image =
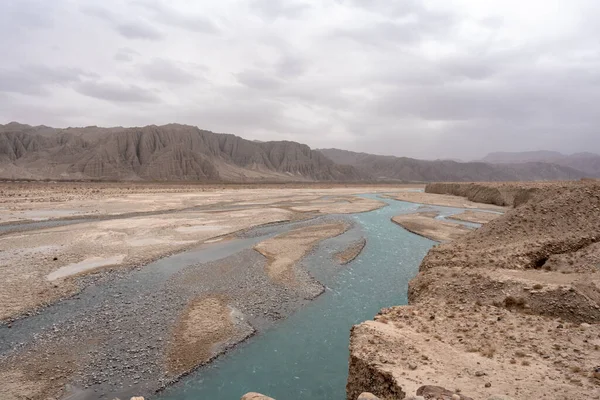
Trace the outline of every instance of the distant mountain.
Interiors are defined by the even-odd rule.
[[[449,160],[426,161],[402,157],[382,156],[331,149],[316,151],[303,144],[287,141],[264,142],[247,140],[230,134],[219,134],[186,125],[171,124],[162,126],[100,128],[94,127],[58,129],[45,126],[31,126],[12,122],[6,125],[0,125],[0,179],[111,180],[198,181],[208,182],[371,181],[495,181],[573,179],[591,175],[564,164],[543,162],[530,155],[525,162],[498,163],[480,162],[460,162]],[[568,156],[569,163],[600,172],[600,164],[594,164],[597,155],[580,154]],[[499,156],[498,154],[488,156],[498,160],[504,160],[514,156]],[[543,157],[558,157],[552,153]]]
[[[361,174],[371,176],[380,180],[423,181],[503,181],[538,180],[577,179],[587,175],[576,169],[549,163],[535,162],[504,164],[492,164],[484,162],[460,162],[445,160],[428,161],[402,157],[374,155],[365,153],[359,153],[336,149],[320,149],[319,151],[338,164],[345,164],[355,167]]]
[[[559,152],[549,151],[531,151],[529,152],[500,152],[490,153],[481,160],[485,162],[501,164],[507,163],[538,162],[551,163],[572,168],[583,172],[591,176],[600,177],[600,155],[593,153],[585,152],[566,155]]]
[[[100,128],[96,127],[57,129],[41,126],[36,127],[15,123],[0,126],[0,179],[73,179],[226,181],[238,182],[265,181],[352,181],[364,178],[353,167],[338,165],[319,153],[302,144],[286,141],[262,142],[249,141],[230,134],[219,134],[184,125],[147,126],[140,128]]]

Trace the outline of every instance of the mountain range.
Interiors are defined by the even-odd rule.
[[[577,179],[590,175],[570,167],[544,162],[532,162],[495,164],[484,162],[460,162],[449,160],[421,160],[405,157],[385,156],[354,152],[336,149],[321,149],[319,151],[338,164],[346,164],[354,167],[363,175],[370,176],[378,180],[431,181],[499,181],[542,180]]]
[[[600,176],[600,164],[593,164],[594,157],[581,157],[586,160],[577,165],[577,159],[570,159],[569,164],[554,153],[552,160],[524,157],[523,161],[511,153],[492,153],[480,162],[460,162],[444,160],[430,161],[399,157],[374,155],[335,149],[313,150],[306,145],[289,141],[273,141],[263,142],[247,140],[234,135],[215,133],[187,125],[171,124],[160,126],[102,128],[94,127],[57,129],[45,126],[31,126],[12,122],[0,127],[0,179],[63,180],[119,180],[233,182],[339,181],[343,182],[374,181],[486,181],[575,179],[587,176]]]
[[[0,178],[9,179],[92,179],[115,180],[179,180],[216,182],[225,181],[238,182],[261,181],[345,181],[363,179],[354,168],[336,164],[320,153],[302,144],[287,141],[261,142],[246,140],[230,134],[217,134],[190,126],[173,124],[138,128],[100,128],[96,127],[57,129],[42,126],[34,127],[13,122],[0,127]]]
[[[498,164],[511,163],[538,162],[551,163],[572,168],[583,172],[593,176],[600,176],[600,155],[588,152],[575,153],[570,155],[566,155],[559,152],[549,151],[530,151],[526,152],[500,152],[490,153],[481,160],[485,162]]]

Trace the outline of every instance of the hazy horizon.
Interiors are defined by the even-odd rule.
[[[594,0],[547,2],[531,0],[526,8],[515,0],[500,3],[489,0],[370,1],[351,0],[299,1],[267,0],[236,1],[232,0],[198,2],[147,0],[125,1],[26,0],[0,3],[0,49],[4,57],[0,71],[0,121],[60,127],[75,126],[138,126],[182,123],[217,132],[230,133],[252,140],[293,140],[317,148],[336,148],[353,151],[427,159],[477,160],[492,152],[549,150],[568,154],[580,152],[600,153],[600,135],[597,128],[600,117],[594,108],[600,98],[600,57],[595,40],[600,32],[600,9]]]

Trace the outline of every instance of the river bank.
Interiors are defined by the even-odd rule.
[[[355,326],[351,334],[349,378],[347,388],[348,399],[356,399],[361,392],[371,392],[383,399],[412,396],[421,385],[440,385],[454,393],[478,399],[489,399],[498,394],[513,399],[531,399],[600,398],[600,380],[596,371],[600,350],[600,249],[598,244],[600,228],[600,187],[596,181],[533,184],[520,183],[518,188],[492,184],[490,191],[481,190],[483,184],[435,185],[435,191],[449,190],[453,193],[488,193],[490,202],[506,202],[510,198],[516,206],[475,232],[431,249],[419,267],[419,274],[410,283],[409,294],[410,306],[383,308],[375,319]]]

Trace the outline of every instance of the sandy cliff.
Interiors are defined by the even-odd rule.
[[[487,399],[495,395],[506,395],[514,399],[551,399],[600,398],[600,377],[596,371],[600,358],[600,183],[592,181],[536,184],[437,184],[428,186],[427,192],[459,194],[474,200],[495,204],[517,204],[515,208],[479,229],[452,242],[433,247],[423,261],[418,276],[410,283],[408,306],[383,309],[375,319],[354,327],[351,335],[348,398],[355,400],[361,392],[371,392],[383,399],[400,399],[413,394],[422,385],[438,385],[477,399]]]

